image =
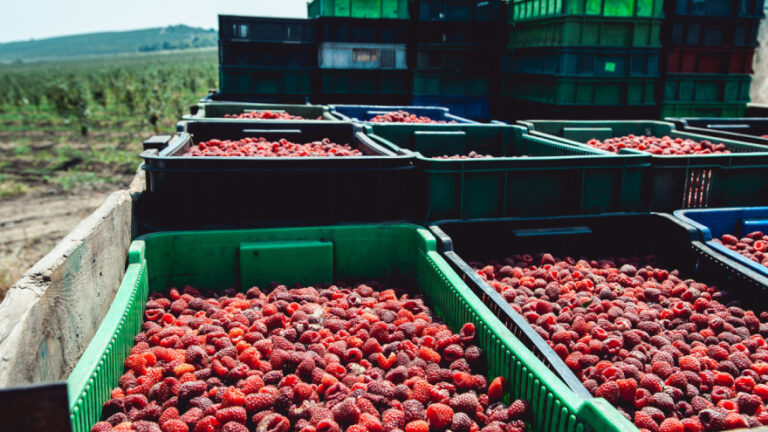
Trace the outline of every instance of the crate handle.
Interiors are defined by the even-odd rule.
[[[261,113],[265,112],[278,113],[286,113],[286,110],[279,110],[259,109],[244,109],[243,112],[246,113]]]
[[[570,235],[578,235],[591,234],[592,230],[586,226],[576,226],[574,227],[563,227],[527,229],[519,229],[511,231],[517,237],[542,237],[547,236]]]
[[[282,134],[300,134],[302,130],[296,129],[243,129],[242,132],[248,134],[273,134],[277,133]]]
[[[743,219],[743,225],[745,234],[755,231],[764,231],[764,232],[768,230],[768,218],[761,218],[759,219]]]
[[[714,129],[718,129],[725,130],[730,129],[739,130],[744,129],[748,129],[751,127],[747,124],[707,124],[707,128]]]

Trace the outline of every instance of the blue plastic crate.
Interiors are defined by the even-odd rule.
[[[698,229],[707,245],[726,256],[764,276],[768,276],[768,268],[736,252],[713,240],[725,234],[731,234],[740,238],[749,233],[755,231],[768,232],[768,207],[735,207],[733,208],[699,209],[676,210],[673,215]]]
[[[452,114],[448,108],[436,106],[394,106],[372,105],[329,105],[331,114],[342,120],[359,122],[364,123],[370,123],[369,120],[377,115],[395,111],[402,110],[420,116],[426,116],[434,120],[443,121],[453,121],[457,123],[475,123],[474,121]]]
[[[489,98],[485,97],[462,97],[440,96],[413,96],[412,102],[414,105],[437,106],[441,106],[446,108],[455,115],[479,121],[487,121],[491,119],[490,110]]]

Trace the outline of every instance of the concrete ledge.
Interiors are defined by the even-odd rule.
[[[35,383],[65,380],[77,362],[96,331],[108,309],[124,274],[128,248],[137,230],[134,214],[134,203],[144,189],[144,172],[139,170],[129,188],[111,194],[101,207],[81,222],[50,252],[38,262],[13,285],[0,305],[0,388],[4,388]]]

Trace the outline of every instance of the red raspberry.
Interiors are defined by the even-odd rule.
[[[728,413],[725,419],[725,425],[726,429],[733,429],[748,428],[749,424],[744,416],[734,413]]]
[[[493,401],[500,400],[503,398],[506,385],[506,380],[502,377],[495,377],[491,383],[488,388],[488,395],[489,399]]]
[[[253,413],[259,412],[267,409],[271,407],[274,403],[276,399],[275,395],[268,393],[252,393],[246,396],[245,402],[245,406],[248,412]]]
[[[334,406],[331,410],[335,421],[341,424],[347,424],[349,425],[357,423],[358,420],[361,413],[355,402],[354,398],[348,398]]]
[[[426,413],[426,417],[428,424],[433,428],[438,429],[444,429],[450,425],[454,415],[454,411],[448,406],[444,404],[439,403],[433,404],[428,407]]]
[[[215,417],[211,416],[206,416],[201,419],[196,425],[193,432],[215,432],[219,425]]]
[[[404,427],[405,423],[405,416],[403,412],[397,409],[387,409],[382,415],[382,424],[387,425],[391,425],[395,428],[400,429]]]
[[[755,385],[755,382],[753,378],[745,376],[742,376],[737,378],[734,382],[733,386],[735,390],[745,392],[752,392]]]
[[[247,420],[247,414],[245,408],[238,406],[234,407],[230,407],[219,409],[216,415],[216,419],[219,424],[225,424],[233,421],[239,423],[245,424]]]
[[[633,401],[638,388],[638,384],[636,380],[632,378],[619,380],[618,379],[617,383],[619,387],[619,391],[621,399],[629,402]]]
[[[660,424],[659,432],[684,432],[684,427],[682,423],[678,419],[674,418],[667,418]]]
[[[162,432],[188,432],[189,429],[186,423],[181,420],[177,419],[170,419],[165,422],[161,423],[161,428]]]
[[[508,420],[514,420],[527,418],[530,413],[530,405],[528,402],[521,400],[516,400],[509,406],[508,413]]]
[[[230,387],[226,389],[223,395],[222,401],[225,406],[241,406],[245,404],[246,395],[240,390],[234,387]]]
[[[418,351],[418,356],[428,362],[440,363],[442,357],[437,352],[427,347],[421,347]]]
[[[680,369],[685,370],[689,370],[694,372],[699,373],[701,369],[699,362],[695,357],[689,356],[684,356],[680,358],[678,365],[679,364]]]
[[[415,420],[425,420],[425,410],[423,404],[417,400],[407,400],[402,404],[405,422],[408,423]]]
[[[768,400],[768,385],[764,384],[757,384],[753,389],[753,393],[761,398],[763,402],[767,402]]]
[[[754,415],[758,409],[762,406],[762,400],[759,396],[750,394],[743,393],[739,393],[737,397],[737,401],[738,409],[739,413],[749,415]]]
[[[221,432],[248,432],[248,428],[244,425],[236,422],[231,422],[227,423],[222,427]]]
[[[378,418],[378,413],[374,415],[370,413],[364,412],[360,415],[359,424],[360,426],[364,427],[364,431],[371,432],[382,432],[382,425]]]
[[[426,421],[421,420],[417,420],[411,422],[407,424],[405,428],[405,432],[429,432],[429,426]]]
[[[608,381],[599,386],[595,394],[597,397],[601,397],[605,399],[612,404],[617,404],[620,399],[620,389],[618,384],[614,381]]]
[[[475,387],[475,381],[472,375],[466,372],[454,372],[453,374],[452,381],[456,388],[463,391],[471,389]]]
[[[469,415],[473,415],[476,413],[479,406],[479,401],[474,393],[465,393],[458,395],[451,398],[449,403],[450,407],[454,409],[454,411],[467,413]]]
[[[417,400],[422,403],[428,403],[431,399],[431,391],[432,387],[427,381],[419,380],[414,384],[411,395],[413,399]]]
[[[641,411],[636,411],[634,417],[634,424],[640,429],[646,429],[651,432],[660,432],[658,424],[647,414]]]
[[[454,414],[451,424],[451,428],[450,429],[454,432],[470,432],[472,425],[472,421],[470,417],[466,414],[462,412]]]
[[[659,393],[662,389],[662,383],[659,378],[652,374],[646,374],[641,377],[639,384],[639,387],[646,389],[652,393]]]

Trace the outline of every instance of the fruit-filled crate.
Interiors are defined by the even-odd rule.
[[[768,166],[768,147],[678,130],[670,122],[637,120],[611,121],[582,121],[528,120],[520,122],[532,135],[593,149],[587,142],[593,139],[601,140],[632,135],[637,137],[644,136],[661,138],[667,136],[673,139],[690,140],[697,142],[708,141],[714,144],[723,144],[729,153],[662,155],[652,154],[651,168],[647,171],[644,201],[649,202],[651,211],[671,211],[682,208],[768,205],[768,178],[763,174]],[[624,148],[618,153],[651,154],[640,150]]]
[[[447,108],[452,115],[459,116],[464,118],[482,122],[486,122],[491,120],[490,101],[488,97],[444,96],[417,96],[412,97],[411,104],[418,106],[437,106]]]
[[[759,18],[763,17],[763,10],[764,0],[667,0],[665,3],[665,11],[668,17],[687,16],[722,17],[750,17]]]
[[[185,131],[144,147],[142,168],[146,171],[148,211],[144,219],[146,228],[152,230],[255,227],[281,225],[300,225],[363,221],[411,220],[414,203],[412,193],[415,169],[411,155],[399,155],[377,144],[364,134],[361,126],[346,122],[242,122],[186,121]],[[212,144],[212,140],[237,141],[247,147],[260,138],[271,144],[272,152],[240,156],[241,147],[211,156],[192,156],[190,150],[199,151],[203,146],[223,148],[223,144]],[[338,148],[317,152],[313,150],[309,157],[280,157],[281,140],[288,140],[287,145],[313,143],[315,147],[326,147],[325,139],[338,145],[348,145],[347,156],[332,156],[332,151],[341,154]]]
[[[670,310],[692,311],[695,297],[702,293],[721,303],[715,313],[704,315],[698,300],[692,319],[698,323],[725,312],[725,305],[753,309],[757,315],[768,310],[768,280],[743,266],[723,259],[696,238],[696,230],[667,214],[652,213],[644,215],[616,215],[589,217],[463,221],[438,221],[430,228],[437,238],[441,253],[470,287],[482,291],[482,300],[507,326],[520,339],[579,395],[599,394],[629,414],[635,422],[651,429],[670,430],[667,417],[700,415],[701,423],[711,421],[699,403],[693,413],[678,413],[672,397],[662,396],[680,384],[677,380],[660,380],[656,373],[670,377],[656,365],[672,358],[657,354],[663,344],[654,339],[655,349],[650,347],[647,331],[664,338],[668,336],[657,320],[672,330],[691,321],[671,314]],[[663,281],[671,276],[698,289],[682,295],[677,285],[673,291]],[[676,340],[674,345],[689,354],[693,341],[699,338]],[[749,333],[763,338],[753,325],[758,318],[752,316]],[[622,339],[626,350],[615,355],[617,338]],[[719,408],[711,420],[723,420],[726,411]],[[618,375],[600,374],[606,367],[619,370]],[[647,310],[664,315],[665,319],[649,317]],[[590,333],[599,344],[585,342]],[[611,363],[595,367],[595,363],[604,359]],[[756,322],[763,331],[765,317]],[[685,401],[691,398],[690,394],[674,400]],[[702,430],[716,430],[709,423]],[[609,309],[612,319],[603,319]],[[667,366],[677,367],[677,359]],[[664,415],[658,406],[665,406]]]
[[[328,107],[319,105],[299,104],[273,104],[226,102],[201,102],[190,108],[191,113],[183,116],[181,120],[203,120],[207,119],[219,121],[225,119],[240,121],[269,120],[337,120],[331,114]]]
[[[665,120],[674,123],[677,129],[688,131],[693,133],[704,134],[720,138],[737,140],[756,144],[760,144],[768,146],[768,118],[730,118],[708,117],[669,117]]]
[[[659,76],[659,66],[660,48],[620,48],[598,47],[577,47],[525,48],[515,49],[512,53],[506,56],[503,71],[512,74],[576,75],[587,76],[626,77]]]
[[[528,21],[557,16],[594,16],[603,17],[636,18],[644,17],[649,18],[660,18],[664,17],[663,6],[663,0],[541,0],[512,0],[509,12],[509,18],[510,22]]]
[[[368,0],[364,1],[354,0],[311,0],[307,5],[307,14],[309,18],[332,17],[338,17],[372,19],[393,19],[408,20],[410,17],[408,0]]]
[[[740,48],[734,47],[727,48],[697,47],[679,46],[666,48],[663,52],[662,63],[662,70],[670,74],[751,74],[755,47],[744,47]]]
[[[388,120],[387,114],[400,111],[404,111],[410,114],[417,116],[422,121],[427,123],[431,120],[441,122],[466,123],[476,123],[471,120],[466,119],[450,113],[450,109],[440,106],[391,106],[369,105],[329,105],[330,113],[338,119],[344,121],[351,121],[359,123],[369,123],[373,122],[382,123],[388,123],[402,121],[398,119]]]
[[[315,21],[308,19],[282,18],[274,18],[245,16],[219,15],[219,42],[241,41],[262,42],[277,42],[312,43],[316,41],[316,32]]]
[[[641,200],[643,174],[649,167],[650,158],[642,155],[609,155],[578,146],[564,145],[549,139],[532,136],[519,126],[499,124],[438,125],[372,124],[365,127],[371,138],[401,154],[415,154],[419,177],[419,220],[436,220],[448,218],[510,217],[648,211]]]
[[[350,226],[219,231],[168,232],[141,236],[132,243],[125,277],[105,318],[68,380],[72,432],[87,432],[102,416],[102,407],[111,397],[111,390],[120,384],[126,360],[139,333],[146,330],[143,321],[157,315],[157,301],[150,301],[150,293],[189,286],[231,297],[236,292],[248,292],[248,296],[228,304],[245,303],[247,298],[263,299],[275,280],[289,286],[327,285],[338,281],[387,283],[420,297],[435,316],[457,334],[467,323],[474,327],[474,336],[469,339],[484,352],[474,364],[482,369],[489,382],[500,376],[509,384],[498,394],[506,404],[521,398],[530,402],[528,429],[534,431],[624,431],[633,429],[630,423],[603,400],[597,398],[586,400],[576,395],[542,363],[492,314],[438,253],[435,239],[427,229],[411,225],[356,225]],[[305,290],[294,296],[283,287],[277,299],[286,297],[311,306],[312,293]],[[272,315],[290,314],[289,310],[270,297],[267,306],[281,306]],[[221,382],[233,383],[238,380],[222,375]],[[404,299],[411,309],[420,302]],[[336,290],[333,299],[345,296],[344,291]],[[296,311],[291,322],[300,322]],[[209,306],[220,303],[211,298]],[[411,316],[426,309],[419,307]],[[294,368],[296,375],[307,376]],[[332,307],[331,313],[342,314]],[[395,315],[403,316],[406,308]],[[246,397],[246,408],[252,405]],[[155,303],[150,310],[147,303]]]
[[[625,18],[578,16],[561,17],[540,19],[535,21],[514,23],[508,30],[507,41],[509,49],[528,47],[577,46],[594,46],[635,48],[648,48],[661,47],[660,35],[663,20],[659,18]]]
[[[724,241],[740,240],[751,234],[759,231],[764,233],[768,232],[768,207],[736,207],[734,208],[698,209],[678,210],[674,212],[675,216],[698,229],[704,242],[713,249],[748,267],[761,275],[768,277],[768,267],[741,253],[728,248]],[[748,253],[761,252],[765,249],[766,242],[761,236],[742,248]],[[723,235],[729,235],[736,237],[723,241]],[[761,242],[761,246],[756,246],[757,242]]]
[[[758,45],[757,36],[760,23],[760,18],[749,18],[739,19],[716,17],[677,16],[666,20],[661,31],[661,39],[665,46],[714,47],[736,48],[741,47],[754,47]]]

